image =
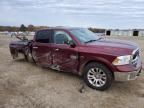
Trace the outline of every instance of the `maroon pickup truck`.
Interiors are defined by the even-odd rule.
[[[97,90],[105,90],[109,88],[114,80],[117,81],[125,81],[132,80],[136,79],[139,74],[140,74],[142,66],[142,63],[140,58],[140,54],[139,47],[135,44],[131,42],[118,40],[106,39],[101,38],[97,36],[92,32],[87,29],[81,28],[67,28],[58,27],[54,28],[51,28],[37,31],[33,39],[34,40],[29,40],[13,42],[10,43],[10,50],[11,54],[14,59],[18,57],[20,53],[21,54],[25,56],[26,60],[35,62],[35,63],[44,67],[47,67],[60,71],[70,72],[83,76],[85,82],[88,86]]]

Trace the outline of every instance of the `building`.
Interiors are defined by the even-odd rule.
[[[144,29],[131,29],[125,30],[113,29],[109,29],[111,30],[106,30],[105,34],[108,36],[144,36]]]

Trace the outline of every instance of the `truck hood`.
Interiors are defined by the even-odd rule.
[[[89,43],[87,43],[87,46],[92,47],[98,47],[96,48],[100,51],[102,51],[106,53],[110,53],[118,55],[125,55],[132,54],[132,50],[133,51],[138,48],[138,45],[135,43],[128,41],[121,40],[115,39],[103,39]]]

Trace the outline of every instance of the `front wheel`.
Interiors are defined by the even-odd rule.
[[[111,85],[113,81],[113,77],[112,73],[106,66],[101,63],[95,62],[91,62],[93,63],[90,63],[87,65],[86,66],[84,69],[84,80],[87,85],[92,88],[98,90],[103,91],[109,88]]]

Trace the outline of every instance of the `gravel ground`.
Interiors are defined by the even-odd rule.
[[[82,78],[78,76],[72,74],[64,73],[43,68],[31,63],[27,63],[24,59],[13,60],[10,55],[8,45],[11,40],[11,38],[7,36],[0,35],[0,108],[144,108],[144,73],[142,73],[140,77],[139,76],[137,80],[123,83],[119,82],[114,82],[112,86],[109,90],[102,92],[94,90],[86,86],[83,82]],[[120,39],[133,41],[139,44],[142,50],[142,58],[144,62],[144,37],[105,37],[108,38],[120,38]],[[80,92],[82,87],[84,89]]]

